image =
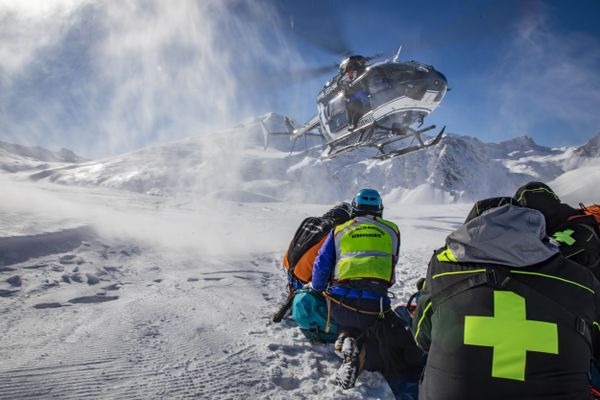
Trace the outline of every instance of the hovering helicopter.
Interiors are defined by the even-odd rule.
[[[317,97],[317,114],[299,128],[294,128],[289,120],[286,123],[289,132],[268,132],[262,123],[264,134],[287,134],[294,141],[303,136],[314,135],[322,137],[325,143],[323,158],[333,158],[339,155],[359,148],[368,147],[377,149],[376,159],[387,159],[403,155],[433,146],[441,140],[445,126],[432,138],[424,139],[421,134],[435,129],[435,124],[422,128],[425,118],[439,106],[448,89],[447,81],[444,75],[431,66],[414,61],[399,62],[400,48],[393,59],[369,64],[369,62],[382,56],[365,57],[358,55],[353,55],[346,58],[339,64],[339,73],[324,85]]]

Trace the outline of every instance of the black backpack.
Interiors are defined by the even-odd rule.
[[[289,246],[287,252],[288,261],[291,270],[296,264],[306,252],[320,241],[334,228],[334,224],[332,220],[320,217],[309,217],[304,219],[297,230]]]
[[[599,280],[600,278],[600,237],[597,223],[593,216],[587,215],[578,215],[572,217],[553,232],[551,236],[560,243],[560,252],[566,258],[574,262],[590,269]]]

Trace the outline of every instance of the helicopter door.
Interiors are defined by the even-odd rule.
[[[343,96],[340,94],[329,101],[326,108],[325,112],[327,119],[325,123],[330,131],[333,135],[341,130],[348,124],[345,101]]]

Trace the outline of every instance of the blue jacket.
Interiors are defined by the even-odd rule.
[[[312,288],[317,291],[322,291],[326,289],[335,266],[336,262],[336,256],[334,230],[332,230],[319,250],[314,265],[312,275]],[[379,301],[382,295],[378,293],[362,289],[354,289],[340,285],[328,288],[328,292],[332,294],[352,298],[362,298],[375,300]],[[385,304],[389,304],[390,300],[387,296],[383,296]]]
[[[330,277],[334,268],[336,260],[335,248],[334,231],[332,230],[319,250],[313,267],[312,278],[312,287],[317,291],[323,291],[327,286]]]

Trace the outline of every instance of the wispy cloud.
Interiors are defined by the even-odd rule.
[[[68,0],[59,0],[51,2],[31,0],[27,1],[9,0],[0,0],[0,83],[6,85],[25,67],[33,60],[38,51],[58,41],[62,37],[61,24],[56,23],[56,19],[64,19],[76,8],[83,3],[82,1]]]
[[[597,38],[578,32],[559,31],[544,9],[540,7],[525,17],[518,26],[511,46],[504,56],[490,82],[491,96],[497,96],[500,125],[514,134],[544,135],[544,128],[552,124],[566,127],[571,126],[571,131],[562,132],[562,137],[553,138],[559,143],[573,143],[573,137],[579,135],[581,141],[600,128],[600,116],[597,109],[600,104],[600,76],[597,69],[600,64],[600,44]]]
[[[217,0],[168,2],[157,0],[129,0],[113,2],[69,1],[65,0],[52,7],[38,7],[42,2],[0,2],[0,134],[5,140],[53,146],[67,145],[90,156],[113,154],[154,142],[160,142],[228,126],[258,112],[267,110],[268,99],[261,93],[257,77],[265,76],[263,72],[302,62],[300,56],[288,44],[281,28],[279,15],[271,2],[221,1]]]

